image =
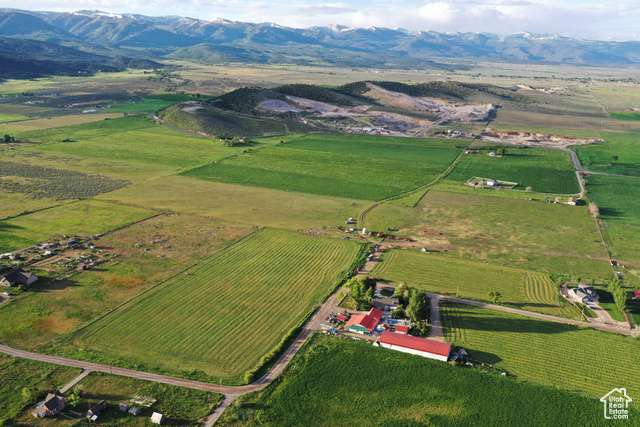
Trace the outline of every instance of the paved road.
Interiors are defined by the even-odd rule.
[[[573,165],[578,171],[584,172],[590,174],[610,176],[630,178],[640,178],[639,176],[635,176],[615,174],[606,173],[587,170],[582,167],[580,163],[576,153],[572,150],[568,148],[564,147],[548,147],[546,148],[557,149],[568,152],[570,154]]]
[[[492,309],[519,315],[545,320],[560,323],[584,326],[595,329],[627,335],[631,335],[631,330],[627,328],[624,328],[612,325],[607,325],[596,323],[581,321],[543,314],[492,304],[446,296],[427,292],[426,294],[431,298],[439,298],[442,300],[480,307]]]

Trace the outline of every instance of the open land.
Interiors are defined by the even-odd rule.
[[[256,364],[261,355],[266,353],[316,304],[335,286],[341,272],[349,267],[358,250],[358,246],[350,242],[335,241],[288,232],[266,229],[256,232],[228,249],[200,262],[195,266],[85,328],[79,334],[78,339],[82,344],[109,354],[140,358],[163,367],[179,366],[187,370],[198,369],[212,376],[226,378],[238,376]]]
[[[640,91],[632,84],[616,82],[626,71],[591,68],[589,84],[576,82],[586,71],[580,68],[483,64],[453,71],[378,70],[272,65],[250,67],[200,66],[174,61],[183,76],[171,78],[185,93],[165,93],[167,83],[136,71],[4,82],[0,110],[1,131],[16,138],[0,145],[1,254],[65,235],[94,238],[96,249],[67,248],[26,265],[41,278],[28,289],[11,289],[13,296],[0,306],[0,341],[10,346],[111,365],[236,385],[268,355],[286,350],[281,341],[332,293],[362,255],[362,246],[352,242],[361,228],[393,234],[399,239],[366,237],[389,248],[371,273],[393,284],[403,282],[422,290],[486,301],[490,292],[500,292],[501,304],[569,319],[584,319],[577,309],[562,298],[552,277],[592,281],[602,295],[602,307],[624,322],[605,286],[617,274],[627,292],[640,285],[637,208],[639,175],[637,103]],[[442,303],[445,339],[468,350],[474,359],[507,371],[511,379],[332,338],[316,337],[263,393],[245,397],[222,415],[223,424],[292,423],[335,424],[336,418],[355,424],[405,422],[472,425],[478,418],[503,422],[514,401],[536,426],[559,418],[577,424],[598,423],[602,408],[597,399],[613,387],[626,387],[635,402],[640,386],[630,374],[638,363],[637,339],[473,307]],[[136,390],[154,390],[170,418],[186,423],[202,417],[218,403],[219,395],[188,395],[197,404],[189,409],[175,390],[153,388],[149,383],[92,374],[81,382],[90,403],[104,397],[113,402]],[[208,100],[246,86],[274,88],[291,82],[317,84],[327,89],[365,80],[363,97],[339,94],[330,102],[290,95],[255,108],[222,109]],[[67,381],[71,371],[32,366],[16,375],[16,361],[0,363],[2,378],[27,377],[11,383],[15,390],[34,378],[49,381],[41,387],[52,389]],[[441,83],[452,92],[442,98],[410,95],[410,86],[383,87],[390,82]],[[8,393],[11,409],[5,417],[27,422],[35,394]],[[586,193],[582,194],[570,153],[544,145],[570,145],[585,172]],[[464,184],[471,178],[517,183],[512,189],[473,188]],[[489,127],[500,136],[521,133],[513,140],[475,138]],[[82,272],[75,270],[84,255],[100,260],[96,267]],[[627,310],[633,320],[640,320],[640,305],[630,300]],[[166,107],[162,125],[148,118]],[[572,195],[585,197],[577,206],[564,205]],[[368,399],[353,395],[364,389],[378,391]],[[238,395],[240,391],[229,393],[217,415]],[[575,375],[577,359],[590,376]],[[349,217],[354,235],[339,229]],[[589,201],[600,209],[597,220],[590,214]],[[457,386],[443,395],[442,380]],[[289,358],[312,329],[287,352]],[[496,86],[456,86],[456,82]],[[335,295],[322,308],[333,307]],[[96,107],[101,113],[81,114]],[[108,422],[125,422],[114,415]],[[263,387],[271,377],[253,385]]]

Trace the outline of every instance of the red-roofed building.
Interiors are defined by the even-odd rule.
[[[345,326],[345,328],[353,332],[364,334],[368,334],[372,333],[382,317],[384,313],[383,311],[372,307],[368,314],[353,315],[349,320]]]
[[[408,333],[408,326],[398,325],[397,325],[395,329],[395,332],[403,335],[407,335]]]
[[[381,347],[418,355],[425,357],[443,361],[447,361],[450,355],[452,347],[451,345],[443,342],[425,339],[413,336],[386,331],[381,334],[379,342]]]
[[[337,315],[336,318],[337,320],[342,322],[347,320],[347,316],[343,315]]]
[[[634,290],[634,298],[636,299],[640,299],[640,290],[636,290],[635,292]]]

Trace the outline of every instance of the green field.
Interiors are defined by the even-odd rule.
[[[493,425],[512,426],[582,425],[587,426],[608,425],[602,414],[602,403],[561,390],[521,382],[468,367],[456,366],[358,342],[317,335],[289,365],[287,373],[279,380],[271,384],[262,394],[244,396],[224,412],[218,423],[223,426],[258,425],[297,426],[307,425],[322,426],[346,425],[351,426],[481,426]],[[631,416],[632,420],[638,413],[635,409]]]
[[[605,142],[596,144],[581,146],[577,146],[573,148],[576,152],[583,167],[588,170],[623,175],[640,176],[640,132],[635,131],[627,133],[603,133],[601,136]],[[613,156],[618,156],[617,160],[613,160]]]
[[[610,116],[615,119],[617,120],[634,121],[640,121],[640,112],[609,112]]]
[[[241,153],[243,148],[222,147],[221,143],[169,130],[173,134],[154,133],[146,129],[121,132],[115,135],[97,137],[69,142],[41,145],[38,149],[47,152],[51,151],[61,153],[94,158],[101,158],[130,163],[140,163],[167,166],[178,169],[183,169],[215,161],[230,155]]]
[[[211,376],[227,379],[236,379],[244,372],[254,367],[262,356],[270,351],[335,285],[340,273],[349,267],[360,247],[350,242],[300,235],[296,233],[264,229],[254,233],[240,242],[204,260],[182,274],[178,275],[141,297],[135,299],[79,332],[78,339],[89,348],[106,353],[140,360],[151,365],[188,371],[197,369]]]
[[[346,138],[343,146],[337,137],[331,137],[325,143],[323,138],[316,137],[310,140],[302,138],[271,148],[249,153],[185,172],[185,176],[216,181],[341,197],[349,197],[367,200],[379,200],[413,189],[430,181],[445,169],[448,164],[454,160],[460,150],[425,146],[407,143],[403,146],[395,139],[387,146],[384,138]]]
[[[67,234],[74,235],[90,236],[153,215],[153,211],[127,206],[92,200],[85,200],[52,208],[6,220],[0,222],[0,230],[4,231],[0,235],[0,253],[4,253],[49,239],[53,237]]]
[[[430,250],[446,250],[459,256],[469,257],[507,266],[514,266],[547,272],[609,278],[611,272],[607,262],[603,260],[607,255],[602,244],[595,224],[586,207],[544,203],[542,197],[536,201],[512,200],[485,196],[486,192],[477,191],[475,195],[433,191],[429,191],[416,207],[399,226],[398,234],[409,237]],[[586,263],[593,265],[587,271],[583,270]]]
[[[411,286],[431,292],[455,295],[459,297],[487,301],[489,292],[496,291],[501,294],[501,303],[526,310],[563,317],[581,319],[579,313],[569,304],[559,297],[559,291],[547,276],[513,268],[496,266],[474,261],[462,260],[434,254],[427,254],[398,250],[392,250],[382,255],[382,262],[376,265],[372,274],[394,282],[404,282]]]
[[[520,380],[555,387],[598,399],[614,388],[626,387],[630,396],[640,396],[640,381],[636,375],[630,375],[640,363],[640,341],[623,335],[579,328],[575,326],[549,322],[477,307],[452,304],[445,304],[440,306],[443,313],[443,329],[447,340],[470,351],[471,356],[480,361],[501,367]],[[638,401],[632,402],[637,407]]]
[[[148,112],[160,110],[176,103],[182,102],[190,99],[194,99],[191,95],[185,94],[166,94],[162,95],[151,95],[142,97],[141,101],[115,105],[108,111],[127,112]]]
[[[588,183],[587,188],[600,211],[600,218],[606,222],[609,221],[623,224],[636,225],[640,225],[640,179],[636,178],[617,177],[611,176],[594,175],[588,178]]]
[[[309,194],[271,189],[227,184],[179,176],[166,176],[156,179],[148,180],[141,184],[124,188],[118,191],[103,195],[100,199],[117,201],[122,203],[159,209],[164,209],[246,224],[250,224],[296,230],[312,228],[319,229],[323,227],[343,224],[346,217],[354,217],[370,203],[362,200],[320,196]]]
[[[446,177],[446,181],[459,183],[460,185],[474,177],[488,178],[518,183],[515,189],[524,191],[529,186],[533,192],[560,194],[574,194],[579,192],[579,188],[569,154],[563,151],[538,148],[518,148],[506,147],[506,155],[502,157],[492,157],[485,155],[488,151],[483,151],[478,155],[465,155],[452,173]],[[489,195],[492,190],[486,190]]]

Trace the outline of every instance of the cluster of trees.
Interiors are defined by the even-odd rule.
[[[365,299],[371,301],[374,297],[376,285],[376,280],[369,277],[353,277],[346,282],[343,287],[344,291],[348,294],[352,295],[356,299]],[[339,295],[340,299],[344,295]]]
[[[613,295],[614,300],[617,307],[621,312],[625,312],[627,309],[627,301],[628,297],[627,295],[627,291],[623,288],[618,280],[614,280],[609,283],[608,288],[609,292]]]
[[[413,323],[414,330],[418,332],[419,335],[424,336],[428,335],[429,330],[428,319],[430,309],[429,300],[423,291],[413,288],[408,287],[405,283],[400,283],[396,288],[395,296],[399,299],[400,304],[398,308],[392,313],[392,317],[397,318],[403,318],[408,317]]]
[[[15,141],[15,137],[12,136],[8,134],[5,134],[3,138],[3,142],[6,143],[13,141]]]

